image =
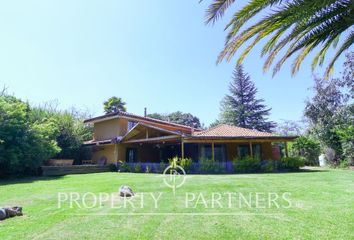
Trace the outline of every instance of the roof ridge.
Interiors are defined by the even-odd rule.
[[[184,127],[192,129],[192,127],[185,125],[176,123],[163,120],[149,117],[146,117],[135,114],[123,111],[119,111],[118,113],[121,113],[133,116],[134,118],[134,116],[139,118],[143,118],[149,120],[157,121],[158,122],[165,123],[178,126]]]

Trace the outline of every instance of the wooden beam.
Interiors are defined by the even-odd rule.
[[[250,154],[251,157],[253,157],[253,151],[252,142],[249,142]]]
[[[184,158],[184,142],[182,138],[181,143],[181,158]]]
[[[184,139],[184,142],[187,143],[208,143],[212,142],[217,143],[246,143],[250,141],[250,139],[224,139],[226,140],[218,139]],[[255,143],[271,142],[270,143],[274,142],[278,142],[293,141],[293,140],[275,139],[255,139],[251,141]]]
[[[215,161],[215,152],[214,149],[215,151],[214,146],[214,142],[212,142],[212,160]]]
[[[288,146],[287,142],[284,142],[285,146],[285,153],[286,157],[289,157],[288,150]]]
[[[149,137],[148,129],[146,129],[146,139],[150,138]]]
[[[133,143],[148,142],[152,142],[168,140],[172,140],[176,139],[176,140],[180,139],[180,136],[178,135],[171,135],[169,136],[157,137],[145,139],[146,138],[140,139],[135,139],[131,140],[123,141],[123,143]]]

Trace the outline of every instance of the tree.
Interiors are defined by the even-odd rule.
[[[308,165],[313,166],[318,165],[318,158],[320,154],[320,144],[318,140],[310,136],[307,136],[303,135],[298,138],[292,143],[291,147],[291,151],[292,155],[304,157],[305,161],[305,165]]]
[[[84,119],[88,118],[88,114],[79,111],[73,108],[69,110],[61,111],[54,107],[50,104],[46,104],[43,106],[37,107],[32,109],[31,113],[32,117],[32,121],[37,121],[41,119],[50,118],[54,120],[59,132],[58,133],[55,138],[57,145],[62,149],[59,153],[54,156],[55,158],[66,159],[74,159],[76,163],[79,163],[81,159],[86,159],[90,158],[88,149],[82,146],[83,142],[91,139],[93,130],[91,125],[86,125],[83,123]]]
[[[354,154],[353,145],[354,147],[354,134],[352,126],[354,125],[354,106],[353,102],[354,96],[353,91],[354,87],[353,76],[354,69],[353,58],[354,54],[350,52],[347,56],[344,66],[344,70],[342,78],[334,79],[333,78],[326,81],[317,77],[315,79],[314,90],[315,94],[306,104],[304,115],[310,122],[309,131],[311,133],[318,139],[321,144],[321,149],[323,153],[330,152],[334,157],[330,159],[334,165],[340,161],[347,160],[347,162],[353,164]]]
[[[153,114],[148,114],[147,117],[148,117],[160,120],[167,121],[168,119],[167,115],[156,113],[151,113]]]
[[[232,19],[228,23],[225,28],[228,32],[224,48],[218,58],[218,62],[225,60],[231,60],[236,52],[248,42],[252,41],[248,46],[241,54],[237,61],[239,65],[251,49],[263,39],[269,37],[262,48],[262,56],[269,54],[263,68],[266,72],[274,61],[276,56],[283,52],[285,53],[278,61],[273,69],[273,74],[279,71],[284,62],[297,52],[298,54],[293,64],[292,70],[292,74],[296,73],[305,57],[316,48],[318,51],[312,62],[313,70],[318,64],[322,66],[327,51],[331,45],[336,46],[339,41],[341,35],[345,37],[341,45],[338,49],[329,63],[326,72],[327,77],[332,72],[334,64],[340,55],[354,43],[354,32],[351,28],[354,23],[354,7],[353,0],[330,0],[316,1],[310,0],[292,1],[288,0],[284,1],[274,0],[250,0],[246,5],[232,15]],[[223,16],[226,10],[236,2],[235,0],[213,0],[207,11],[206,18],[206,23],[214,23]],[[254,21],[256,16],[264,16],[258,21]],[[248,27],[244,26],[249,23],[253,24]]]
[[[178,112],[174,112],[168,115],[169,121],[173,122],[174,123],[180,124],[188,126],[195,128],[202,128],[199,118],[189,113],[184,113],[180,111],[176,111]]]
[[[304,129],[305,129],[303,120],[302,122],[301,122],[289,120],[282,120],[282,122],[277,124],[276,132],[282,135],[287,136],[296,135],[300,135],[304,133]]]
[[[120,111],[126,111],[126,107],[125,106],[126,104],[121,98],[113,96],[103,103],[104,105],[104,111],[106,114],[111,113],[117,112]]]
[[[32,110],[28,104],[12,96],[2,95],[4,96],[0,96],[0,175],[36,173],[38,168],[45,161],[52,157],[61,150],[54,138],[58,135],[58,129],[53,118],[47,118],[39,119],[36,121],[32,121],[31,114]]]
[[[268,108],[263,104],[264,100],[262,99],[256,99],[257,90],[254,84],[248,75],[244,73],[242,65],[237,65],[233,73],[233,79],[229,87],[230,95],[226,95],[223,100],[221,104],[221,111],[220,122],[228,124],[263,131],[271,131],[275,127],[275,123],[267,120],[267,117],[270,113],[271,108]]]
[[[184,113],[180,111],[178,111],[168,114],[161,114],[157,113],[149,114],[146,116],[153,118],[165,121],[167,121],[192,127],[195,128],[202,128],[199,118],[189,113]]]

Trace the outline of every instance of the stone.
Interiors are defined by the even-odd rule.
[[[0,208],[0,221],[6,219],[6,215],[7,217],[6,212],[4,208]]]
[[[16,207],[8,208],[0,208],[0,220],[4,220],[4,219],[16,216],[21,216],[23,215],[22,211],[22,207],[14,206]]]
[[[134,193],[132,189],[128,186],[121,186],[119,190],[119,195],[122,197],[130,197],[134,196]]]

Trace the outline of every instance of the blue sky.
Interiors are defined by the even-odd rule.
[[[226,21],[221,21],[213,26],[205,26],[204,16],[208,1],[200,5],[197,0],[91,1],[87,0],[35,1],[0,1],[0,27],[1,31],[0,46],[0,86],[7,86],[9,92],[33,104],[39,104],[47,101],[58,100],[61,110],[72,106],[88,111],[94,115],[102,115],[102,102],[113,95],[121,97],[127,102],[128,112],[142,114],[145,106],[149,113],[156,112],[167,113],[179,110],[196,115],[207,125],[216,119],[219,113],[219,103],[228,90],[233,68],[233,62],[215,65],[216,58],[223,45],[226,33],[222,30]],[[299,73],[294,78],[289,74],[291,61],[273,78],[270,73],[263,75],[262,68],[264,60],[260,56],[258,47],[245,59],[244,66],[259,90],[258,96],[265,99],[267,105],[272,108],[271,119],[277,121],[281,119],[297,120],[301,118],[306,98],[311,97],[312,73],[309,66],[311,58],[305,61]],[[343,56],[336,65],[336,75],[341,69]],[[241,5],[246,1],[239,1]]]

